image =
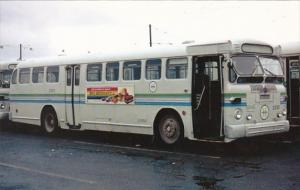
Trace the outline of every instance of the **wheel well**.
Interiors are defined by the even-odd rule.
[[[40,118],[41,124],[42,125],[43,114],[47,111],[53,111],[55,114],[57,118],[57,116],[56,112],[54,108],[54,107],[50,105],[45,105],[47,106],[44,106],[41,112]]]
[[[183,122],[180,115],[176,110],[169,108],[163,108],[165,109],[161,109],[157,114],[154,121],[153,126],[153,130],[155,137],[158,133],[158,126],[160,119],[164,116],[168,114],[171,114],[178,118],[179,121],[183,130],[183,133],[182,134],[184,138],[184,127]]]

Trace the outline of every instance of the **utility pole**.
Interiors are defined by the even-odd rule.
[[[21,61],[22,61],[22,44],[18,45],[20,46],[20,55],[18,56],[20,56],[18,60]]]
[[[150,43],[149,42],[151,48],[152,46],[152,31],[151,24],[149,24],[149,31]]]

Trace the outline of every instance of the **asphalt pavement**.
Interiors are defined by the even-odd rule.
[[[181,146],[170,148],[151,144],[151,137],[135,135],[93,132],[63,131],[58,135],[50,137],[45,135],[36,127],[25,125],[13,125],[1,124],[0,131],[0,190],[82,190],[96,189],[101,190],[132,190],[163,189],[168,190],[205,189],[221,190],[225,189],[234,190],[261,190],[283,190],[288,189],[293,190],[300,189],[300,133],[298,129],[289,134],[246,139],[229,144],[194,142],[186,141]]]

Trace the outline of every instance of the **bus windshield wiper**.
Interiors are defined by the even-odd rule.
[[[273,76],[276,76],[276,74],[275,74],[266,68],[264,68],[264,71],[266,71]]]
[[[255,68],[253,69],[252,76],[253,77],[256,73],[258,66],[259,65],[255,65]]]

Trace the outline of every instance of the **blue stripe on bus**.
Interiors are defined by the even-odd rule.
[[[138,105],[149,105],[153,106],[160,105],[177,106],[191,106],[191,102],[152,102],[136,101],[135,104]]]
[[[224,102],[223,105],[223,107],[236,107],[247,106],[247,103],[246,102],[238,103],[228,103]]]

